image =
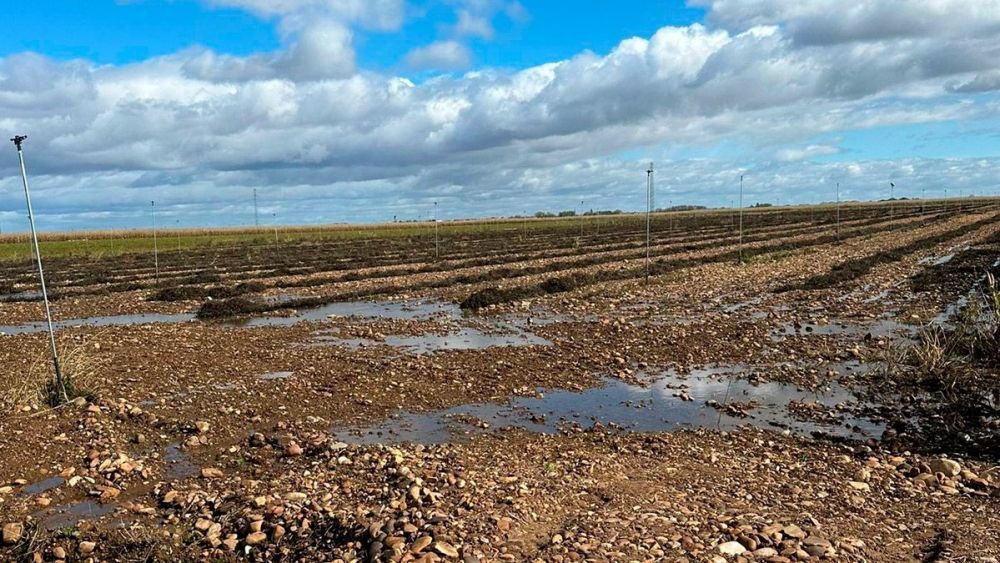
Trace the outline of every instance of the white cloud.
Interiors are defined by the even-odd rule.
[[[371,29],[394,30],[401,26],[405,15],[405,0],[202,0],[210,5],[243,8],[264,17],[276,17],[289,18],[300,25],[317,16],[326,19],[332,18],[344,22],[357,24]]]
[[[410,68],[418,70],[426,70],[430,69],[448,71],[466,69],[470,63],[471,56],[467,48],[457,41],[437,41],[426,46],[413,49],[405,57],[406,63]]]
[[[837,147],[829,145],[822,145],[813,144],[802,147],[786,148],[777,151],[775,156],[778,161],[789,162],[807,159],[819,156],[826,156],[836,154],[840,151]]]
[[[775,175],[774,190],[794,189],[790,177],[806,185],[808,174],[843,174],[846,179],[875,176],[894,163],[819,165],[808,159],[837,150],[814,140],[847,129],[952,120],[970,122],[1000,114],[1000,101],[991,95],[1000,66],[1000,31],[990,32],[988,13],[971,29],[965,13],[936,13],[936,29],[917,36],[809,43],[799,35],[812,10],[779,0],[755,4],[733,0],[718,0],[710,18],[730,30],[703,26],[665,27],[651,37],[626,39],[606,55],[588,53],[518,71],[478,69],[459,76],[437,76],[417,85],[406,78],[356,70],[350,27],[393,12],[401,4],[361,2],[224,0],[280,20],[285,46],[277,52],[238,57],[197,49],[119,67],[94,65],[83,61],[58,62],[32,53],[0,57],[0,127],[29,134],[29,165],[41,193],[40,214],[109,210],[122,214],[155,193],[167,210],[184,202],[186,211],[241,205],[250,186],[264,187],[300,220],[321,219],[324,197],[367,205],[364,219],[385,219],[375,201],[413,210],[432,195],[457,194],[466,213],[511,212],[549,207],[582,194],[605,207],[629,207],[636,163],[611,157],[624,151],[649,153],[643,160],[674,151],[737,144],[743,148],[731,160],[671,163],[688,199],[707,198],[731,178],[737,160],[775,163],[754,173]],[[939,160],[914,162],[914,180],[996,188],[995,176],[970,159],[936,170]],[[415,69],[466,69],[470,55],[459,41],[441,41],[411,52],[406,61]],[[0,206],[16,209],[14,163],[0,159]],[[846,37],[865,38],[864,23],[845,16]],[[61,195],[62,208],[47,207],[45,192]],[[460,3],[461,9],[481,9],[483,5]],[[321,8],[324,18],[302,16]]]

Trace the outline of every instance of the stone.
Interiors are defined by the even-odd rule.
[[[67,555],[66,551],[63,547],[59,546],[55,546],[52,550],[52,554],[54,558],[58,560],[62,560],[66,559]]]
[[[442,541],[434,542],[433,549],[435,551],[443,556],[453,558],[457,558],[459,554],[458,550],[450,544]]]
[[[797,525],[791,524],[792,525],[785,526],[782,530],[785,536],[797,539],[803,539],[806,537],[806,533],[799,527]]]
[[[88,555],[94,552],[96,549],[97,544],[95,542],[87,541],[81,541],[79,544],[79,550],[81,554]]]
[[[293,441],[286,446],[285,450],[287,455],[291,457],[295,457],[303,455],[303,449],[297,443]]]
[[[955,461],[944,458],[931,460],[928,464],[933,473],[941,473],[948,477],[953,477],[957,475],[961,472],[961,465]]]
[[[208,467],[209,468],[201,468],[201,477],[207,479],[222,478],[224,475],[221,469]]]
[[[417,538],[411,546],[409,550],[413,553],[419,553],[428,547],[433,541],[430,536],[422,536]]]
[[[868,483],[857,481],[851,481],[847,484],[852,488],[856,490],[866,492],[870,490]]]
[[[18,543],[22,538],[24,531],[23,525],[19,523],[8,523],[3,526],[2,533],[2,541],[4,545],[13,545]]]
[[[731,541],[719,545],[718,548],[719,552],[725,555],[736,556],[741,555],[747,551],[745,547],[740,543],[736,541]]]
[[[195,426],[198,432],[203,434],[208,432],[210,430],[210,426],[208,422],[202,421],[195,422]]]
[[[752,552],[755,558],[760,559],[765,559],[775,557],[779,554],[776,549],[769,547],[763,547],[765,548],[760,548]]]
[[[245,541],[247,545],[252,546],[257,545],[266,541],[267,537],[264,532],[253,532],[247,536]]]

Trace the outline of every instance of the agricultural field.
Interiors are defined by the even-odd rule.
[[[82,233],[45,237],[42,249],[69,403],[58,404],[35,266],[25,238],[0,237],[0,561],[799,561],[996,561],[1000,556],[1000,289],[1000,199],[969,199],[744,210],[715,210],[655,214],[647,243],[645,216],[622,215],[321,228],[158,232],[155,255],[151,233]]]

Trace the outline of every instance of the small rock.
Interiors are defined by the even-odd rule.
[[[210,468],[201,468],[201,477],[207,479],[222,478],[224,475],[221,469],[208,467]]]
[[[67,553],[64,548],[60,546],[55,546],[52,551],[53,557],[58,560],[63,560],[67,558]]]
[[[246,537],[246,544],[250,546],[254,546],[266,541],[267,537],[264,532],[253,532]]]
[[[81,554],[87,555],[93,553],[96,549],[97,543],[89,541],[81,541],[79,544],[79,550]]]
[[[410,551],[415,554],[419,553],[428,547],[433,541],[430,536],[422,536],[417,538],[411,546]]]
[[[4,545],[12,545],[16,544],[20,541],[24,531],[23,525],[19,523],[7,523],[2,530],[2,540]]]
[[[747,551],[745,547],[740,543],[736,541],[731,541],[719,545],[718,548],[721,554],[734,556],[741,555]]]
[[[962,468],[960,464],[952,460],[942,458],[940,459],[931,460],[928,464],[934,474],[941,473],[948,477],[953,477],[959,474]]]
[[[459,554],[458,550],[450,544],[442,541],[434,542],[433,548],[436,552],[446,557],[457,558]]]

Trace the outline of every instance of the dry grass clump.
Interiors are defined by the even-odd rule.
[[[980,290],[971,294],[967,304],[954,317],[951,324],[925,326],[914,342],[904,344],[886,353],[883,368],[878,375],[882,389],[892,390],[900,404],[900,416],[894,425],[908,440],[907,447],[940,451],[963,451],[989,457],[1000,457],[1000,290],[994,277],[988,273]]]
[[[53,368],[50,353],[47,347],[32,360],[24,371],[7,374],[7,380],[0,380],[0,405],[5,410],[20,409],[45,405],[54,407],[63,403],[64,399],[71,400],[81,397],[91,401],[95,399],[98,393],[100,378],[105,369],[104,362],[94,353],[96,349],[85,340],[75,340],[66,338],[59,341],[61,371],[63,375],[64,389],[58,387],[53,376]]]

